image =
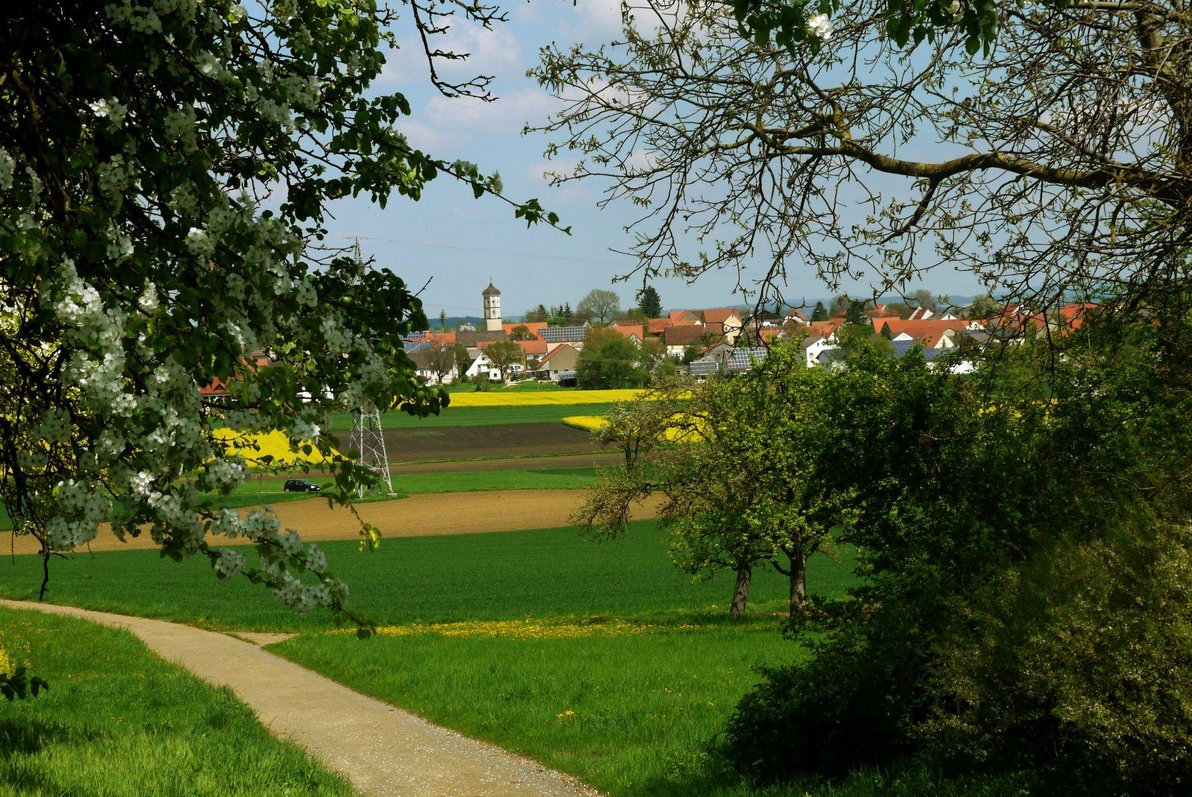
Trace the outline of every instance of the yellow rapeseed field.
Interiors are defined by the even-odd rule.
[[[604,416],[579,415],[562,417],[562,423],[573,428],[589,431],[596,431],[608,425],[608,420]],[[704,439],[698,431],[670,427],[666,431],[664,437],[668,442],[700,442]]]
[[[562,423],[570,427],[588,431],[596,431],[608,425],[607,419],[603,416],[587,415],[577,415],[562,417]]]
[[[290,450],[290,440],[283,431],[276,430],[266,433],[246,433],[227,428],[213,429],[214,438],[223,443],[229,454],[238,453],[250,468],[310,464],[321,464],[328,461],[313,445],[309,454],[304,453],[301,448],[296,452]],[[341,454],[333,449],[332,459],[343,458]],[[235,449],[236,441],[250,445]]]
[[[631,401],[636,399],[645,391],[634,389],[610,389],[606,390],[511,391],[465,392],[452,394],[450,407],[455,408],[503,407],[546,406],[564,406],[601,403],[610,403]]]

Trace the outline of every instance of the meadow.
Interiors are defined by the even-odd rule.
[[[573,528],[487,534],[385,539],[376,553],[360,553],[354,540],[320,543],[335,573],[352,585],[351,608],[382,626],[453,622],[519,620],[527,618],[616,617],[651,623],[723,622],[732,586],[729,573],[701,582],[676,570],[668,559],[666,535],[651,521],[638,521],[623,539],[607,542],[588,541]],[[302,616],[276,605],[265,591],[241,580],[216,581],[206,561],[164,562],[154,550],[78,553],[69,559],[52,561],[49,599],[53,602],[177,621],[219,630],[318,631],[334,626],[331,615],[317,611]],[[34,598],[41,577],[39,558],[19,555],[0,562],[0,597],[24,599]],[[786,581],[768,569],[757,572],[753,592],[753,612],[768,616],[782,611],[786,594]],[[815,559],[809,584],[825,594],[838,594],[844,589],[852,560]]]
[[[33,672],[49,681],[51,688],[32,700],[0,703],[0,795],[105,795],[135,797],[154,795],[349,795],[353,793],[346,781],[325,771],[298,747],[272,737],[251,712],[226,689],[216,689],[162,661],[131,635],[78,620],[0,608],[0,646],[19,662],[29,661]]]
[[[709,761],[705,747],[742,693],[755,681],[754,665],[781,662],[799,651],[780,632],[785,583],[775,572],[758,571],[750,619],[732,623],[725,615],[732,580],[725,574],[703,582],[676,571],[666,557],[666,535],[652,522],[638,522],[622,540],[602,544],[584,539],[573,529],[465,536],[387,540],[376,554],[359,554],[353,542],[325,543],[329,558],[353,587],[352,606],[380,624],[378,636],[362,642],[349,629],[334,630],[327,614],[296,615],[275,605],[265,592],[239,581],[217,582],[204,562],[165,563],[152,551],[97,553],[54,564],[50,595],[54,602],[171,619],[214,628],[304,632],[274,650],[349,685],[454,728],[532,756],[616,795],[664,793],[664,781],[700,776]],[[30,598],[40,570],[35,556],[0,564],[0,595]],[[847,582],[851,561],[819,559],[811,582],[820,593],[839,594]]]
[[[514,468],[486,471],[465,471],[405,473],[393,478],[395,491],[390,498],[421,494],[529,489],[585,489],[595,482],[595,469],[590,467],[571,468]],[[309,493],[288,493],[283,490],[285,478],[254,477],[220,501],[219,506],[240,507],[278,503],[315,497]],[[326,487],[333,485],[331,478],[316,473],[303,476],[318,485]]]
[[[204,562],[165,563],[151,551],[98,553],[55,564],[50,596],[54,602],[170,619],[218,629],[289,631],[301,634],[270,649],[348,685],[472,736],[492,742],[572,774],[612,797],[702,795],[749,797],[768,795],[1001,794],[997,787],[949,782],[920,767],[897,772],[863,772],[837,783],[806,781],[780,788],[755,789],[721,767],[711,748],[739,697],[759,679],[755,667],[790,661],[804,650],[781,634],[786,581],[768,569],[758,569],[747,619],[732,622],[726,615],[731,579],[726,572],[702,582],[676,571],[668,560],[666,534],[652,522],[636,522],[622,540],[600,543],[584,539],[573,529],[387,540],[376,554],[360,554],[352,542],[324,544],[330,559],[353,587],[352,606],[379,624],[377,636],[361,642],[350,628],[337,629],[327,614],[296,615],[275,605],[264,591],[238,581],[218,582]],[[852,580],[853,561],[846,550],[838,559],[812,558],[808,584],[815,594],[838,597]],[[36,557],[16,557],[0,565],[0,595],[29,599],[40,575]],[[64,671],[89,672],[86,663],[76,661]],[[51,648],[28,656],[37,665]]]

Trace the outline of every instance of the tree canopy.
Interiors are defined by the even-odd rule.
[[[1003,4],[862,2],[812,28],[798,5],[747,0],[731,4],[755,25],[774,33],[787,22],[804,33],[772,45],[769,34],[746,40],[732,11],[721,2],[640,1],[625,7],[623,39],[615,44],[546,49],[534,75],[567,104],[545,127],[552,152],[571,151],[583,160],[557,181],[593,178],[610,183],[605,202],[630,200],[643,211],[631,228],[643,276],[666,272],[691,277],[718,268],[738,269],[746,286],[756,277],[761,301],[780,298],[787,271],[805,263],[830,282],[867,277],[878,294],[902,288],[939,263],[971,271],[992,291],[1044,306],[1067,294],[1115,295],[1123,306],[1151,302],[1188,278],[1192,224],[1192,23],[1180,2]],[[997,45],[984,57],[970,57],[972,42],[990,42],[996,27]],[[934,32],[915,48],[901,48],[921,30]],[[759,274],[745,274],[759,263],[769,266]]]
[[[849,485],[839,490],[821,475],[821,467],[830,460],[828,420],[823,400],[833,372],[805,367],[805,354],[797,343],[775,344],[765,359],[740,378],[717,376],[698,382],[686,377],[665,381],[632,403],[617,406],[595,437],[603,443],[614,445],[626,456],[624,466],[600,471],[599,481],[573,519],[593,534],[616,537],[626,531],[630,505],[653,493],[665,496],[659,516],[670,531],[671,557],[682,570],[706,577],[724,567],[737,575],[729,613],[737,618],[745,611],[754,566],[769,564],[789,579],[789,613],[800,618],[806,608],[806,560],[827,542],[830,530],[847,524],[855,497]]]
[[[367,267],[347,252],[322,245],[328,202],[360,194],[383,206],[394,193],[413,199],[440,173],[458,177],[478,196],[501,188],[469,163],[446,163],[412,148],[393,126],[410,111],[405,96],[371,91],[400,20],[425,36],[433,82],[448,93],[484,93],[484,80],[448,85],[433,69],[442,9],[410,4],[407,17],[349,0],[274,0],[242,6],[226,0],[187,2],[46,3],[17,0],[0,20],[0,284],[0,370],[7,386],[0,407],[0,494],[18,533],[36,536],[46,557],[85,545],[106,522],[119,537],[149,534],[171,558],[205,554],[222,578],[242,574],[269,587],[287,605],[344,607],[348,593],[316,546],[303,544],[270,513],[212,509],[212,495],[227,494],[246,478],[245,458],[213,435],[221,426],[248,433],[280,428],[299,446],[331,454],[325,428],[329,410],[374,406],[425,415],[446,404],[445,395],[418,382],[400,337],[428,325],[420,302],[391,271]],[[374,477],[350,461],[335,461],[333,497],[346,501],[356,484]],[[239,537],[254,541],[259,558],[249,563],[239,549],[215,549],[218,539]],[[485,25],[501,18],[495,9],[477,4],[453,10]],[[515,211],[530,221],[554,219],[531,201]],[[217,401],[199,390],[213,385],[225,388]]]
[[[662,312],[662,305],[659,293],[653,286],[647,285],[640,290],[637,295],[638,307],[646,319],[657,318],[661,316]]]
[[[614,318],[620,311],[620,298],[614,291],[603,289],[593,289],[581,299],[576,308],[577,313],[587,316],[601,325],[605,325]]]
[[[637,346],[625,336],[614,330],[597,328],[590,331],[577,360],[577,382],[579,387],[587,389],[627,388],[644,386],[649,382],[654,362],[650,352]]]

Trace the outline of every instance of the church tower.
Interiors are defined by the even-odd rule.
[[[498,332],[502,330],[502,322],[500,304],[500,292],[490,281],[488,287],[482,292],[485,324],[486,331],[493,332]]]

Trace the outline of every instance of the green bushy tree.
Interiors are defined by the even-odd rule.
[[[579,387],[587,389],[628,388],[645,386],[650,380],[651,364],[646,362],[641,349],[620,333],[606,329],[592,329],[586,339],[577,363],[577,380]]]
[[[843,537],[858,548],[862,583],[820,622],[812,660],[772,671],[759,689],[742,702],[726,734],[729,757],[755,775],[783,778],[802,771],[840,771],[919,752],[964,767],[1024,768],[1046,782],[1085,793],[1174,794],[1187,786],[1191,768],[1189,710],[1191,604],[1186,600],[1190,521],[1188,331],[1138,324],[1076,336],[1058,359],[1046,345],[1026,346],[988,382],[965,383],[899,362],[847,360],[830,413],[839,420],[832,446],[837,477],[855,485],[860,516]]]

